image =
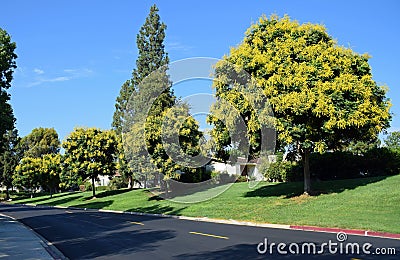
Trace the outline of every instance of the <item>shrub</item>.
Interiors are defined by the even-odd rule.
[[[117,190],[122,188],[126,188],[127,187],[127,183],[126,179],[121,176],[122,177],[116,177],[112,178],[108,185],[108,190]]]
[[[364,176],[372,176],[391,175],[400,173],[400,155],[397,153],[387,148],[383,147],[384,148],[372,148],[363,155],[352,154],[351,152],[335,151],[337,152],[329,152],[322,154],[311,154],[310,159],[310,169],[312,177],[323,180],[332,180],[339,179],[356,178]]]
[[[264,175],[268,181],[279,182],[297,181],[301,179],[301,175],[300,168],[296,162],[284,161],[278,161],[270,164],[268,168],[264,169]]]
[[[83,185],[85,186],[85,191],[92,191],[92,185],[90,181],[85,181]]]
[[[97,186],[96,189],[96,191],[103,191],[108,190],[108,186]]]
[[[179,182],[190,183],[196,183],[205,181],[210,179],[211,178],[211,174],[203,168],[199,168],[192,172],[187,172],[183,174],[182,173],[180,177],[178,180]]]
[[[248,180],[247,176],[239,176],[236,180],[236,182],[247,182]]]

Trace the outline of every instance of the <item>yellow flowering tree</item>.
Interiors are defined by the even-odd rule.
[[[60,177],[62,170],[62,158],[60,154],[46,154],[41,157],[40,180],[42,186],[47,186],[47,189],[48,187],[50,194],[51,198],[54,190],[54,193],[59,186],[60,182]]]
[[[15,173],[12,178],[13,178],[13,185],[19,188],[24,188],[30,191],[32,199],[34,193],[40,186],[40,172],[42,164],[41,158],[24,157],[15,168]]]
[[[83,179],[90,178],[92,182],[93,197],[95,197],[95,188],[94,184],[99,175],[114,175],[116,168],[115,162],[118,146],[118,141],[114,131],[105,131],[95,128],[76,128],[63,143],[63,148],[65,149],[64,162],[65,167],[70,171],[72,171]]]
[[[245,109],[246,103],[237,101],[241,93],[236,93],[224,79],[229,78],[228,69],[229,64],[234,64],[248,72],[261,88],[272,107],[276,119],[275,126],[279,143],[283,146],[291,147],[302,155],[304,167],[304,192],[309,193],[311,189],[310,181],[309,154],[314,151],[322,152],[344,146],[355,140],[369,140],[377,137],[379,133],[388,127],[391,118],[389,110],[391,103],[386,97],[386,88],[378,85],[372,78],[371,69],[368,63],[369,56],[365,54],[361,55],[348,48],[338,45],[327,32],[325,26],[314,24],[300,24],[286,16],[282,18],[273,15],[268,18],[264,16],[247,30],[244,40],[236,47],[232,48],[229,54],[222,59],[228,62],[221,62],[216,65],[216,76],[215,87],[217,97],[230,101],[239,111],[247,113],[242,115],[252,127],[248,133],[254,154],[261,151],[258,146],[259,129],[255,128],[255,113]],[[229,140],[225,129],[217,119],[210,119],[217,127],[211,132],[222,152]]]

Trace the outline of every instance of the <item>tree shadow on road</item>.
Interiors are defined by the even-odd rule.
[[[138,225],[133,225],[128,221],[139,221],[134,216],[122,214],[118,215],[107,213],[73,211],[60,214],[50,214],[43,216],[35,216],[24,218],[23,222],[35,230],[50,241],[62,252],[70,259],[92,259],[98,257],[120,259],[135,253],[154,251],[158,249],[160,243],[176,237],[176,231],[168,229],[154,230]],[[93,207],[99,207],[99,203],[109,204],[113,201],[101,202],[90,202]]]

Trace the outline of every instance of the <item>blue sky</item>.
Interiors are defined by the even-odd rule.
[[[99,127],[105,129],[110,128],[116,98],[123,82],[130,77],[137,55],[136,36],[147,15],[152,4],[156,2],[162,20],[167,26],[165,45],[171,61],[193,57],[207,57],[220,58],[229,52],[229,48],[238,44],[243,38],[245,30],[263,14],[269,15],[275,13],[281,16],[285,14],[301,22],[322,23],[328,28],[328,32],[342,45],[349,47],[360,53],[369,53],[372,57],[370,61],[374,78],[378,83],[387,85],[390,90],[387,96],[392,99],[394,116],[391,131],[400,130],[400,85],[399,70],[400,52],[398,48],[400,27],[400,21],[397,17],[400,10],[400,1],[291,1],[287,0],[265,1],[248,0],[235,2],[231,1],[127,1],[117,0],[113,1],[77,0],[63,1],[45,0],[2,0],[0,4],[2,10],[0,18],[0,27],[6,30],[17,44],[18,65],[10,91],[12,104],[17,121],[17,127],[22,137],[36,127],[54,127],[63,140],[76,126]],[[186,95],[177,90],[177,94]]]

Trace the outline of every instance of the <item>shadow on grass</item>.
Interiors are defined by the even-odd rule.
[[[81,208],[100,209],[103,209],[113,204],[114,200],[108,200],[106,201],[95,201],[82,204],[76,205],[73,206]]]
[[[67,203],[78,199],[83,197],[83,195],[76,194],[78,195],[75,195],[60,199],[51,201],[44,203],[43,204],[55,206],[53,205],[59,205]]]
[[[150,201],[160,201],[165,200],[161,197],[156,195],[151,197],[147,200]]]
[[[311,181],[312,195],[317,196],[323,194],[340,193],[346,190],[356,189],[355,188],[384,180],[388,176],[382,176],[378,177],[362,178],[354,179],[350,179],[330,181]],[[303,182],[292,182],[290,183],[281,183],[270,185],[263,186],[257,189],[248,192],[244,194],[244,197],[277,197],[284,196],[284,198],[290,198],[295,197],[300,195],[304,192],[303,187]]]
[[[216,184],[211,182],[193,183],[185,183],[177,182],[167,193],[164,191],[160,191],[159,189],[147,190],[148,196],[149,196],[148,201],[159,201],[167,199],[176,199],[178,198],[180,202],[183,197],[189,197],[195,200],[195,201],[202,200],[210,198],[210,194],[218,195],[227,189],[227,185],[231,185],[234,183],[226,183]]]
[[[121,194],[135,190],[133,189],[120,189],[118,190],[110,190],[98,192],[96,192],[96,198],[102,198],[115,195]],[[85,199],[88,200],[92,199],[92,197],[90,196]]]
[[[22,196],[12,200],[14,201],[18,201],[22,200],[29,199],[29,203],[35,203],[44,201],[49,200],[66,196],[73,194],[75,192],[64,192],[66,193],[58,194],[60,193],[53,194],[53,197],[51,198],[49,193],[40,194],[40,195],[35,197],[31,199],[30,200],[30,195]]]
[[[180,215],[180,212],[186,208],[186,207],[175,209],[175,208],[170,206],[152,205],[153,206],[142,207],[138,207],[129,209],[128,211],[135,212],[147,213],[156,214],[161,214],[176,215]]]

